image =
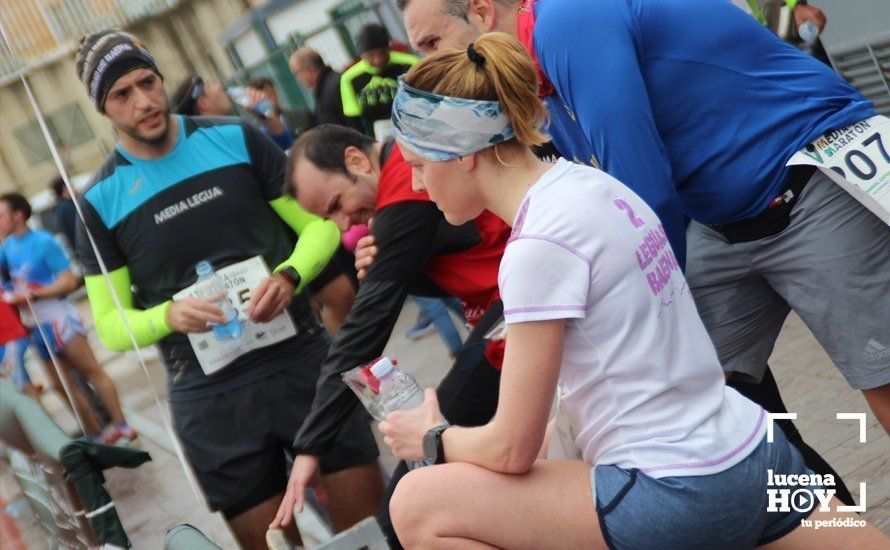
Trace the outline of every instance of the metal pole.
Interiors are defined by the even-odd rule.
[[[889,97],[890,95],[890,84],[888,84],[888,80],[884,73],[883,69],[878,58],[870,44],[865,45],[876,67],[879,76],[884,85]]]

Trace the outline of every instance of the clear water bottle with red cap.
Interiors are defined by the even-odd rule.
[[[379,381],[377,401],[382,415],[380,419],[390,412],[414,408],[420,406],[423,402],[424,397],[422,389],[414,377],[410,374],[395,367],[393,361],[386,357],[382,357],[370,367],[371,374]]]
[[[378,390],[378,395],[375,401],[379,411],[371,411],[373,416],[380,421],[390,412],[415,408],[421,405],[424,400],[424,391],[412,375],[395,367],[393,361],[386,357],[382,357],[370,366],[370,372],[379,383]],[[414,461],[406,461],[410,470],[427,465],[425,461],[418,462]]]

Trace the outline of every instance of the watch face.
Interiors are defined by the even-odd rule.
[[[300,277],[298,273],[295,268],[291,267],[286,267],[282,272],[293,284],[298,286],[300,281]]]
[[[437,457],[436,432],[435,427],[424,435],[422,445],[423,445],[424,459],[434,462]]]

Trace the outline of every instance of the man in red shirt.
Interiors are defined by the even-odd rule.
[[[481,339],[501,318],[502,307],[497,294],[497,277],[500,260],[511,229],[493,214],[486,212],[473,221],[458,227],[450,225],[426,194],[412,190],[412,171],[394,142],[380,144],[350,128],[324,124],[300,136],[291,151],[285,185],[308,211],[335,221],[342,230],[374,219],[371,231],[381,250],[364,277],[352,309],[335,340],[322,367],[322,372],[312,409],[293,445],[297,456],[284,501],[274,525],[287,525],[293,505],[302,506],[304,489],[312,484],[318,456],[334,441],[342,421],[359,403],[341,380],[340,374],[382,354],[408,293],[460,298],[468,321],[475,326],[451,370],[439,386],[439,399],[448,420],[459,425],[480,425],[488,422],[496,409],[499,372],[487,357],[496,357]],[[382,527],[388,528],[388,498],[381,511]],[[403,465],[394,473],[389,493],[406,470]]]

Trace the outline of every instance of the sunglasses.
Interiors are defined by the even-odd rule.
[[[186,93],[182,100],[176,106],[174,112],[178,114],[182,114],[191,116],[197,114],[197,102],[203,94],[204,90],[204,83],[202,78],[198,76],[193,76]]]

